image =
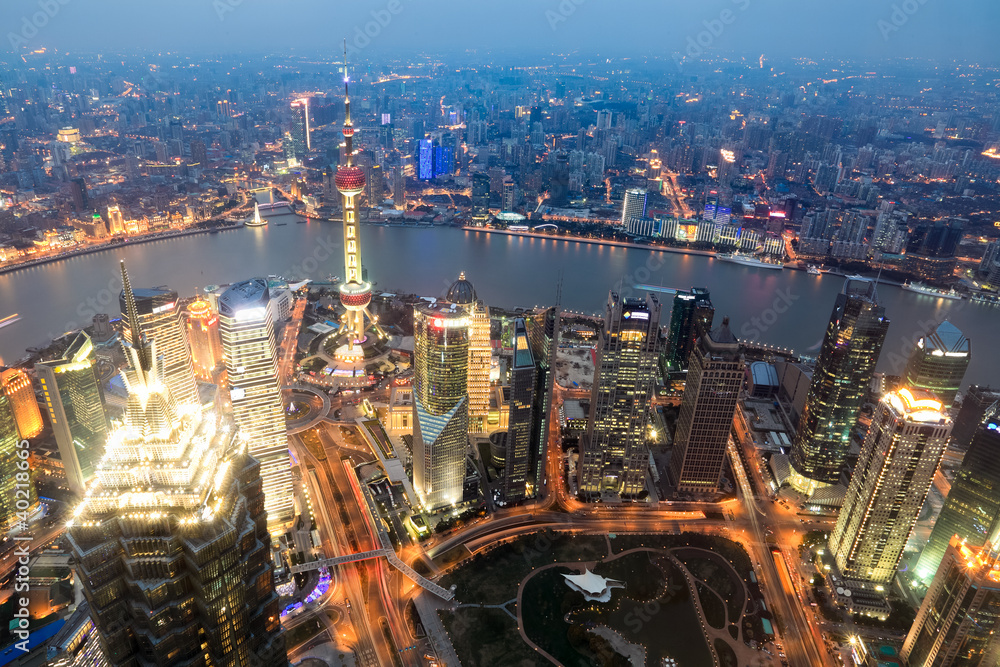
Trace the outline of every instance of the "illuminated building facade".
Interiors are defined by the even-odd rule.
[[[623,206],[620,224],[625,225],[631,218],[645,218],[648,195],[647,190],[640,188],[634,188],[626,190]]]
[[[961,331],[946,319],[933,331],[919,339],[909,359],[903,377],[906,386],[927,390],[939,398],[946,407],[951,406],[955,399],[971,359],[971,344]]]
[[[135,316],[148,336],[157,341],[158,353],[164,356],[165,379],[175,400],[182,409],[200,409],[200,404],[190,348],[184,325],[177,292],[163,289],[132,289],[123,261],[121,265],[124,288],[120,295],[123,333],[128,338],[133,316],[128,311],[126,300],[126,290],[132,290],[135,302]]]
[[[9,397],[0,392],[0,530],[5,531],[10,527],[19,523],[19,511],[22,517],[26,517],[25,512],[32,510],[37,503],[33,481],[29,476],[25,483],[24,478],[28,473],[19,469],[18,462],[27,458],[21,459],[18,455],[21,438],[18,432],[13,405]],[[17,493],[18,483],[17,475],[22,474],[21,489],[26,492],[30,506],[27,510],[23,507],[19,509],[17,503],[19,497],[23,499],[25,495]],[[26,456],[28,451],[25,447],[23,450]]]
[[[712,329],[714,318],[714,307],[711,301],[709,289],[701,288],[693,288],[688,292],[679,291],[673,299],[668,338],[667,360],[669,367],[673,370],[687,369],[691,353],[702,336]]]
[[[301,98],[291,102],[292,121],[290,133],[294,143],[294,155],[302,161],[311,148],[311,130],[309,116],[309,98]]]
[[[108,219],[108,230],[111,235],[115,235],[124,234],[126,231],[125,221],[120,207],[118,204],[109,206],[107,211]]]
[[[431,510],[460,502],[463,496],[463,484],[465,476],[465,457],[468,435],[468,397],[467,393],[470,326],[467,311],[458,305],[440,301],[434,304],[418,304],[414,310],[413,447],[413,480],[415,489],[424,507]]]
[[[268,525],[275,529],[291,521],[294,514],[292,476],[285,424],[284,410],[278,378],[275,336],[267,280],[262,278],[255,278],[231,285],[218,299],[220,330],[233,415],[241,437],[249,446],[250,454],[260,462]]]
[[[646,439],[647,416],[656,376],[656,367],[661,346],[659,327],[661,305],[654,295],[648,295],[645,299],[623,298],[611,291],[607,304],[604,324],[597,347],[597,353],[587,433],[581,444],[579,479],[579,492],[586,500],[597,500],[605,493],[633,499],[645,490],[644,480],[648,462]]]
[[[819,486],[837,482],[850,445],[850,436],[873,374],[889,325],[884,309],[879,303],[874,281],[848,279],[837,299],[825,334],[793,445],[791,460],[793,468],[792,485],[808,496]]]
[[[915,568],[917,577],[928,583],[935,573],[952,536],[957,535],[971,546],[979,547],[988,542],[997,543],[1000,520],[1000,415],[992,414],[981,425],[974,435],[960,467],[954,478],[949,492]]]
[[[1000,561],[995,547],[971,548],[956,537],[952,537],[949,543],[931,584],[903,644],[900,657],[909,667],[986,667],[1000,663],[1000,633],[996,623],[1000,615]]]
[[[535,377],[536,383],[533,399],[532,439],[529,454],[526,497],[531,498],[536,497],[544,488],[549,432],[549,422],[552,410],[551,402],[555,377],[554,366],[558,345],[560,322],[560,306],[555,306],[540,310],[526,320],[527,330],[533,358],[536,365]]]
[[[138,326],[130,334],[132,340],[123,344],[130,364],[122,374],[128,394],[124,423],[110,434],[107,449],[85,497],[67,526],[67,538],[107,662],[122,666],[157,665],[239,666],[287,664],[280,628],[278,600],[275,590],[260,468],[230,424],[211,414],[179,412],[166,382],[165,359]]]
[[[95,362],[93,342],[85,332],[79,332],[59,358],[39,362],[35,368],[64,468],[69,488],[74,493],[82,497],[86,486],[103,454],[108,431],[104,396]]]
[[[734,415],[745,372],[745,364],[739,342],[730,330],[728,318],[724,318],[721,326],[703,336],[691,357],[684,394],[678,418],[671,461],[671,477],[679,493],[714,494],[718,492]]]
[[[489,307],[482,301],[477,299],[475,289],[462,272],[456,282],[452,284],[447,293],[447,300],[464,308],[468,314],[469,324],[468,398],[469,426],[469,433],[484,433],[488,430],[487,425],[490,406],[490,375],[492,356]]]
[[[222,345],[217,314],[213,312],[209,303],[199,299],[188,305],[187,324],[188,340],[190,344],[192,360],[195,372],[197,376],[207,381],[213,381],[215,371],[223,360]]]
[[[829,547],[843,578],[884,586],[891,583],[950,436],[952,424],[939,401],[925,391],[902,388],[886,395],[880,402],[871,423],[845,497],[837,523],[829,539]]]
[[[525,320],[520,318],[514,322],[513,343],[513,355],[510,373],[510,387],[509,410],[502,484],[500,489],[501,501],[505,504],[511,504],[524,500],[527,496],[529,468],[531,461],[535,396],[537,388],[537,365],[532,351]]]
[[[344,280],[339,287],[341,303],[346,309],[338,333],[346,333],[347,339],[345,345],[335,353],[340,358],[360,361],[364,355],[360,346],[365,341],[367,328],[365,318],[380,338],[385,338],[385,334],[377,324],[377,320],[368,309],[371,298],[371,284],[364,279],[356,204],[357,196],[365,190],[365,172],[353,163],[354,157],[353,140],[354,130],[351,118],[347,76],[345,64],[345,119],[342,131],[345,141],[346,162],[338,166],[335,178],[336,187],[342,196],[345,269]]]
[[[2,392],[10,402],[18,432],[23,440],[37,437],[43,430],[43,422],[30,377],[21,369],[6,369],[0,373],[0,385],[2,385]]]

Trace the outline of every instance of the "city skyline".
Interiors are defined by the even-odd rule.
[[[597,0],[517,0],[499,5],[399,0],[338,6],[313,0],[218,0],[81,5],[63,0],[14,0],[0,8],[13,52],[0,57],[0,576],[13,590],[0,611],[0,650],[57,667],[212,665],[419,667],[623,663],[832,667],[914,659],[945,665],[999,654],[1000,518],[1000,356],[992,352],[1000,303],[1000,65],[983,44],[1000,10],[979,0],[956,7],[921,1],[819,6],[750,0],[655,5]],[[940,632],[961,638],[961,648],[934,642]]]

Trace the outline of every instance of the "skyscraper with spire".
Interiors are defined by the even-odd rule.
[[[338,166],[334,182],[342,196],[345,270],[344,280],[339,287],[341,302],[345,310],[338,333],[347,333],[346,344],[337,350],[337,357],[355,360],[364,359],[361,344],[365,341],[367,328],[373,328],[380,338],[386,337],[368,308],[371,298],[372,285],[364,279],[356,206],[356,198],[365,188],[365,172],[354,164],[353,134],[354,130],[351,118],[348,85],[346,46],[345,41],[344,75],[345,93],[345,119],[342,132],[345,139],[345,163]]]
[[[83,500],[68,523],[67,538],[106,660],[115,665],[224,665],[230,667],[286,665],[273,572],[259,464],[249,453],[231,425],[217,416],[199,411],[180,411],[166,381],[166,358],[143,330],[133,293],[126,282],[125,306],[133,324],[123,345],[129,365],[121,374],[128,395],[123,423],[111,432],[104,455]]]
[[[123,289],[120,295],[120,305],[123,328],[127,337],[134,323],[138,322],[147,336],[157,341],[157,350],[164,358],[165,380],[176,403],[183,410],[200,408],[200,402],[189,343],[179,307],[179,298],[176,291],[161,288],[149,289],[133,288],[130,284],[124,261],[121,266]],[[131,298],[131,306],[126,302]]]

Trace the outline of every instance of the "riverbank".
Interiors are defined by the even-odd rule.
[[[0,275],[72,258],[89,254],[162,240],[207,233],[215,233],[235,230],[244,226],[241,222],[236,224],[202,229],[189,229],[163,233],[149,234],[139,237],[130,238],[122,243],[108,243],[81,248],[50,256],[42,257],[6,266],[0,266]]]
[[[524,237],[563,241],[577,243],[641,249],[680,254],[695,255],[710,257],[715,257],[717,253],[711,250],[702,250],[672,246],[663,246],[631,242],[615,241],[614,240],[574,236],[553,235],[534,232],[521,232],[481,227],[463,226],[463,230],[477,233],[496,234],[518,237]]]

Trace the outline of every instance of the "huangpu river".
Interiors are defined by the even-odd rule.
[[[814,276],[802,271],[758,269],[724,262],[710,257],[561,240],[497,234],[443,227],[423,228],[361,225],[363,263],[378,291],[417,293],[426,296],[441,296],[462,270],[487,304],[508,307],[554,304],[561,277],[563,309],[590,314],[603,313],[609,289],[620,290],[627,295],[644,295],[633,285],[642,284],[673,288],[708,287],[716,312],[716,324],[727,315],[737,336],[815,356],[843,278],[835,275]],[[0,275],[0,319],[17,312],[21,319],[0,329],[0,356],[9,363],[22,357],[27,347],[42,345],[63,332],[89,324],[95,312],[118,315],[119,259],[125,259],[134,287],[168,286],[183,295],[193,295],[205,287],[268,274],[320,280],[343,275],[341,224],[286,215],[272,218],[266,227],[246,228],[160,240],[92,253]],[[1000,328],[1000,309],[964,301],[937,299],[883,284],[878,291],[891,325],[879,362],[879,370],[900,374],[916,336],[947,317],[971,339],[972,361],[965,382],[1000,386],[1000,357],[995,344]],[[672,296],[663,293],[665,326]]]

